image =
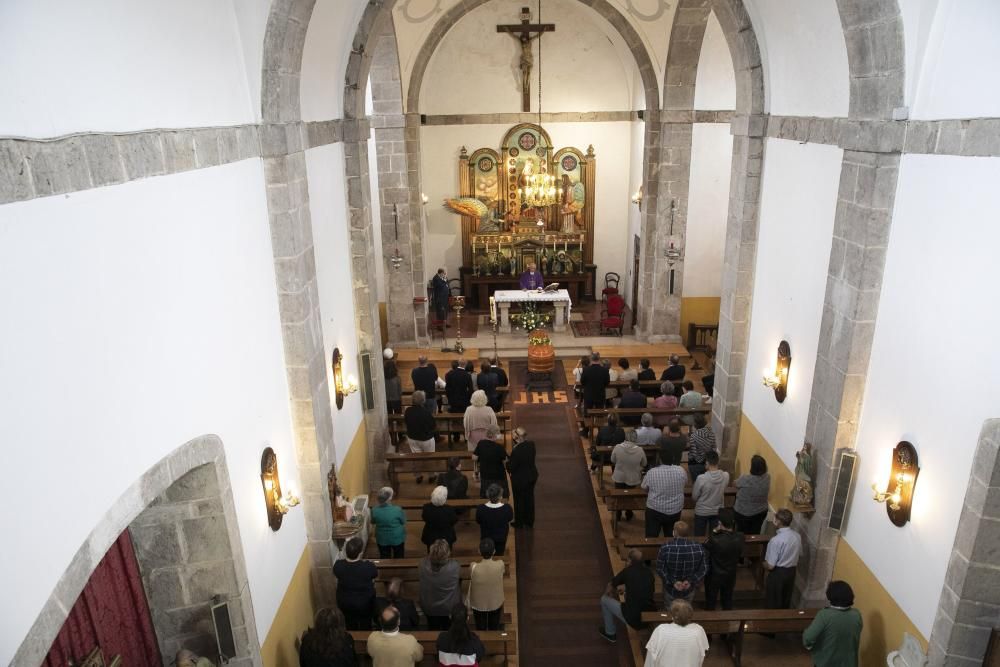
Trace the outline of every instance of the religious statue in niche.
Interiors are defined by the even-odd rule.
[[[802,449],[796,453],[795,481],[790,498],[794,506],[812,509],[814,500],[815,468],[811,443],[804,443]]]
[[[560,205],[561,231],[565,233],[572,233],[577,231],[578,221],[578,216],[583,210],[585,199],[585,190],[583,184],[579,182],[573,183],[568,173],[563,173],[560,180],[560,187],[562,195]]]
[[[460,215],[473,217],[478,219],[478,225],[477,229],[479,233],[495,233],[500,231],[500,222],[492,218],[493,209],[476,197],[461,197],[444,200],[444,206],[447,210]]]

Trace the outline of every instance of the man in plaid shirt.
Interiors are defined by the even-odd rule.
[[[663,545],[658,552],[656,570],[663,580],[664,598],[664,608],[667,608],[674,599],[692,600],[698,586],[707,574],[708,568],[708,557],[702,545],[689,539],[690,531],[687,522],[679,521],[674,524],[673,535],[675,539]]]
[[[694,417],[694,428],[689,437],[688,469],[691,477],[692,483],[697,480],[698,476],[704,473],[706,469],[705,459],[708,452],[716,449],[715,436],[704,415],[697,413]]]

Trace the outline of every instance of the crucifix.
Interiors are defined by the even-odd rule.
[[[522,102],[522,112],[530,112],[530,76],[534,61],[532,51],[531,42],[540,37],[543,32],[555,32],[555,24],[531,24],[531,13],[529,7],[522,7],[520,14],[521,24],[513,24],[497,25],[497,32],[509,34],[519,41],[521,49],[520,63]]]

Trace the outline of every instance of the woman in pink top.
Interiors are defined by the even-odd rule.
[[[674,393],[674,384],[668,381],[661,383],[661,395],[654,399],[653,403],[653,407],[657,408],[674,409],[678,407],[678,400]],[[666,426],[672,418],[671,415],[657,414],[655,417],[655,422],[657,426]]]

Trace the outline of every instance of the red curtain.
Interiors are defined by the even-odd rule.
[[[77,663],[97,646],[101,647],[107,661],[119,654],[125,667],[162,667],[157,641],[135,554],[128,530],[124,530],[94,571],[84,589],[74,605],[43,663],[43,667],[64,667]]]

